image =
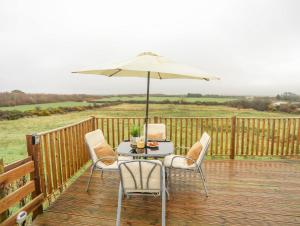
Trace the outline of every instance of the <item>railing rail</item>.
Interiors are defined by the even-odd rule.
[[[4,160],[0,160],[0,224],[4,226],[9,225],[15,225],[18,214],[22,211],[26,211],[28,214],[33,212],[32,218],[43,211],[42,205],[43,199],[43,195],[39,189],[39,180],[37,174],[37,165],[33,156],[30,156],[26,158],[8,165],[4,166],[3,161]],[[18,209],[14,212],[9,211],[18,204]],[[27,179],[28,175],[30,175],[30,180]]]

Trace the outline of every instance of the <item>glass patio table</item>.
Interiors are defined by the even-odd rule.
[[[174,151],[174,145],[172,142],[168,141],[159,141],[159,146],[156,148],[152,148],[146,147],[148,148],[140,149],[132,148],[130,142],[128,141],[124,141],[120,143],[117,149],[117,153],[120,155],[126,156],[141,157],[148,157],[159,158],[164,157],[173,153]]]

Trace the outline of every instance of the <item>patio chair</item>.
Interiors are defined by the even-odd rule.
[[[158,141],[162,141],[166,140],[166,125],[164,124],[148,124],[148,136],[147,134],[148,140]],[[145,129],[146,125],[144,125],[144,135],[145,133]]]
[[[120,175],[121,180],[119,188],[118,200],[117,217],[116,225],[120,226],[122,202],[123,195],[126,195],[128,197],[136,195],[161,196],[162,208],[162,221],[161,225],[165,226],[166,202],[165,174],[163,165],[160,161],[156,160],[135,160],[133,161],[126,161],[119,163]]]
[[[208,198],[208,193],[206,185],[206,179],[202,166],[203,161],[208,150],[211,139],[209,135],[205,132],[202,136],[199,142],[202,146],[202,150],[198,157],[197,161],[194,160],[185,156],[177,155],[172,155],[174,154],[165,157],[164,162],[164,166],[169,169],[169,176],[171,176],[171,170],[172,168],[186,170],[192,170],[199,174],[201,178],[205,193]],[[188,165],[187,160],[193,161],[191,165]]]
[[[86,191],[88,191],[91,180],[94,170],[96,170],[101,171],[102,177],[104,171],[118,171],[118,161],[126,160],[130,160],[133,158],[129,157],[117,156],[115,157],[107,156],[100,158],[98,158],[95,152],[94,148],[104,143],[106,143],[103,133],[100,129],[98,129],[91,132],[85,134],[85,142],[88,148],[89,153],[92,161],[91,172],[90,170],[90,175],[86,189]],[[108,165],[107,165],[102,161],[105,160],[109,160],[107,159],[113,160],[111,159],[115,160],[112,164]]]

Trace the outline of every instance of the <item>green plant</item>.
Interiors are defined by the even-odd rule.
[[[138,137],[140,134],[140,129],[137,125],[133,125],[131,129],[130,133],[132,137]]]

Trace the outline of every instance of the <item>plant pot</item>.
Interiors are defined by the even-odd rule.
[[[135,137],[131,136],[130,138],[130,142],[132,146],[136,146],[137,145],[137,141],[139,137]]]

